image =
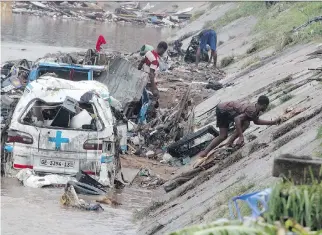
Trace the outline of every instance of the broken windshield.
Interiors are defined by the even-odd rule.
[[[93,104],[89,103],[80,103],[70,97],[66,97],[65,101],[62,103],[47,103],[42,100],[38,99],[30,103],[21,119],[21,123],[28,125],[32,125],[40,127],[52,128],[73,129],[86,130],[99,131],[103,129],[103,125],[99,117],[98,117],[96,109]]]
[[[88,71],[80,71],[72,69],[61,69],[60,67],[59,71],[57,68],[41,68],[41,70],[39,72],[39,77],[48,73],[53,73],[57,75],[57,77],[68,80],[77,81],[89,80],[88,79]]]

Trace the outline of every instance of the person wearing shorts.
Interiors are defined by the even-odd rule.
[[[251,121],[258,125],[276,125],[280,123],[280,117],[273,121],[268,121],[259,119],[260,113],[266,110],[269,104],[269,100],[267,96],[260,96],[256,103],[244,103],[237,101],[233,101],[221,103],[216,107],[217,126],[219,129],[219,136],[213,139],[211,143],[207,146],[205,150],[200,152],[197,157],[206,157],[210,151],[216,147],[227,138],[228,134],[228,130],[231,123],[235,123],[236,129],[227,143],[230,148],[238,137],[237,145],[242,146],[244,143],[244,138],[243,133],[249,126]]]
[[[217,59],[217,54],[216,50],[217,40],[217,36],[215,31],[211,29],[210,29],[202,31],[199,35],[199,39],[200,43],[196,54],[196,65],[197,67],[200,60],[200,55],[201,51],[205,51],[207,47],[208,44],[211,50],[211,56],[209,61],[208,64],[211,63],[212,57],[214,60],[214,66],[216,69]]]
[[[159,95],[155,79],[156,73],[157,68],[158,70],[159,64],[159,60],[162,55],[167,51],[168,46],[166,42],[162,41],[161,41],[155,50],[151,50],[147,51],[144,57],[140,62],[138,66],[138,70],[142,70],[142,69],[145,64],[149,71],[148,73],[149,75],[151,90],[155,98],[158,99]]]

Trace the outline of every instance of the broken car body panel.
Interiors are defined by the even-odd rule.
[[[126,109],[130,102],[136,101],[136,102],[140,101],[144,89],[147,83],[148,74],[140,71],[130,63],[131,62],[121,57],[117,57],[110,62],[109,67],[109,71],[108,76],[97,79],[100,82],[106,85],[109,89],[111,95],[119,101],[121,102],[122,106]]]
[[[114,120],[108,101],[103,100],[102,96],[109,97],[109,93],[107,87],[100,83],[95,81],[83,81],[75,82],[48,76],[42,76],[41,78],[28,84],[22,97],[16,107],[9,130],[14,136],[17,131],[24,141],[13,142],[8,145],[13,145],[13,167],[17,169],[26,168],[32,168],[37,172],[68,174],[75,174],[81,169],[86,171],[99,172],[101,156],[105,155],[113,156],[115,151],[115,134],[113,130]],[[30,118],[27,118],[29,113],[36,113],[37,105],[40,100],[44,105],[40,106],[42,114],[56,105],[62,107],[66,97],[80,102],[80,97],[89,91],[94,91],[101,96],[94,95],[87,106],[89,106],[98,121],[97,130],[78,128],[64,128],[57,126],[51,126],[50,122],[48,123],[37,120],[36,122],[30,123]],[[102,149],[107,152],[103,153]]]

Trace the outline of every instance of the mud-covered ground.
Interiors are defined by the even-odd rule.
[[[170,108],[176,106],[190,85],[192,89],[190,97],[194,106],[195,118],[194,123],[196,129],[215,121],[215,113],[210,111],[218,102],[240,99],[244,100],[255,101],[259,95],[265,94],[269,96],[271,103],[268,111],[262,115],[262,119],[273,119],[283,114],[286,110],[303,109],[300,113],[278,126],[256,126],[252,124],[245,134],[246,143],[244,147],[223,159],[213,167],[201,173],[196,177],[167,194],[163,189],[162,183],[175,177],[185,170],[190,169],[195,159],[191,159],[191,163],[182,167],[174,167],[149,159],[130,155],[122,157],[122,166],[126,168],[145,169],[151,170],[149,175],[139,175],[133,184],[142,188],[154,189],[151,205],[140,212],[138,217],[143,220],[137,234],[164,234],[192,224],[212,221],[217,218],[228,217],[228,200],[234,196],[268,187],[275,179],[271,175],[273,159],[281,154],[286,153],[318,157],[322,151],[320,141],[317,137],[317,131],[322,122],[322,110],[321,97],[322,93],[321,72],[308,69],[321,67],[321,53],[311,57],[308,55],[322,49],[321,41],[293,45],[282,51],[277,51],[273,46],[247,55],[247,50],[252,47],[254,35],[251,29],[256,24],[256,17],[250,16],[236,20],[218,30],[218,41],[223,41],[218,47],[218,58],[219,64],[224,57],[232,56],[235,60],[226,67],[219,68],[225,72],[220,74],[211,68],[205,68],[203,63],[198,68],[182,63],[177,63],[168,71],[159,73],[157,78],[160,91],[160,108]],[[208,20],[216,20],[237,5],[234,3],[226,3],[213,8],[186,27],[180,30],[169,39],[175,39],[195,30],[200,30]],[[224,87],[219,90],[205,89],[210,80],[219,81]],[[136,67],[140,58],[133,55],[130,60]],[[6,209],[9,210],[10,204],[15,201],[11,198]],[[184,47],[191,40],[184,40]]]
[[[321,139],[317,139],[317,132],[322,122],[322,106],[320,100],[322,94],[321,71],[308,69],[321,67],[321,54],[317,53],[322,47],[321,41],[315,41],[291,46],[279,52],[273,47],[250,54],[245,53],[252,45],[253,35],[250,28],[255,24],[254,17],[250,16],[234,21],[218,31],[218,39],[224,41],[218,48],[218,55],[219,61],[224,57],[234,54],[235,60],[223,69],[227,75],[219,81],[224,85],[228,83],[234,84],[214,92],[212,96],[195,107],[195,123],[197,127],[201,127],[206,123],[210,123],[215,120],[215,113],[210,111],[218,102],[241,99],[253,102],[262,94],[267,95],[271,102],[269,110],[262,115],[263,119],[271,120],[286,114],[292,117],[278,126],[258,126],[251,124],[250,128],[245,132],[246,142],[245,146],[220,161],[214,166],[168,193],[161,186],[154,193],[153,203],[143,211],[146,215],[137,234],[166,234],[177,229],[194,224],[213,221],[217,218],[229,218],[228,202],[233,196],[269,187],[276,179],[271,176],[274,157],[287,153],[299,156],[308,155],[314,157],[321,157]],[[226,3],[217,8],[213,8],[209,14],[205,14],[189,26],[177,32],[177,36],[184,35],[204,19],[217,13],[222,14],[222,10],[234,7],[234,3]],[[177,170],[173,178],[192,168],[195,159],[191,159],[191,163]],[[295,115],[289,115],[291,110],[301,110]],[[259,60],[253,64],[247,62],[255,58]]]

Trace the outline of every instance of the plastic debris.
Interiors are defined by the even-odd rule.
[[[161,161],[159,162],[163,163],[167,163],[172,162],[170,161],[174,158],[168,153],[164,153]]]
[[[39,176],[35,175],[31,169],[23,169],[18,172],[16,176],[18,180],[22,182],[24,186],[34,188],[41,188],[47,186],[59,186],[66,185],[68,181],[73,180],[71,181],[75,181],[75,178],[60,175],[52,174],[43,176]]]
[[[61,204],[65,206],[69,206],[74,207],[85,210],[98,211],[102,211],[104,210],[100,204],[98,203],[92,204],[87,202],[82,199],[79,199],[74,188],[75,187],[70,184],[67,184],[64,190],[64,192],[60,199]]]

